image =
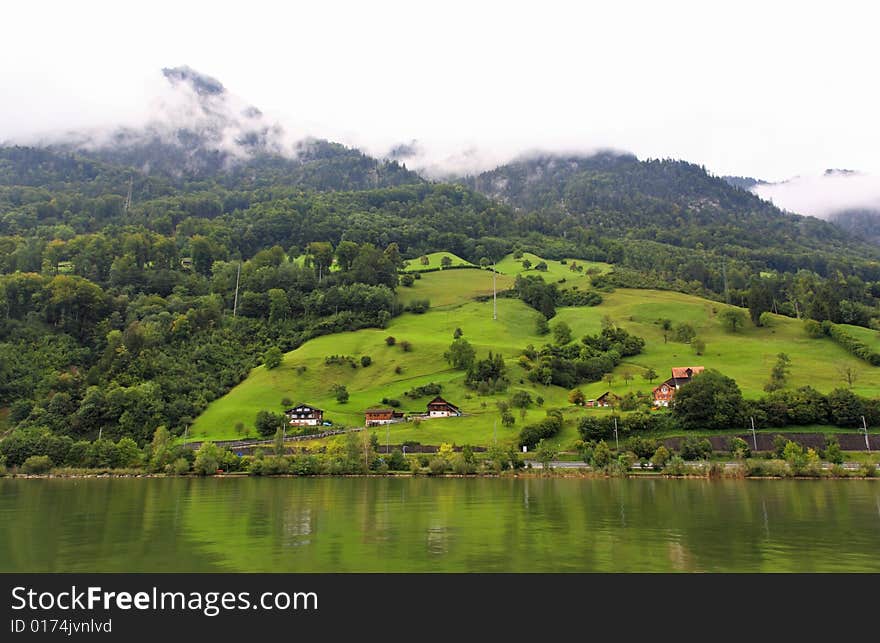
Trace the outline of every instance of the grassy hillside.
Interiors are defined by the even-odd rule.
[[[423,274],[421,279],[415,280],[411,287],[402,287],[398,289],[398,298],[405,303],[421,299],[429,299],[432,308],[441,308],[456,307],[468,302],[479,296],[491,296],[493,291],[492,271],[482,270],[448,270]],[[513,288],[515,278],[502,274],[496,274],[496,286],[499,291]]]
[[[393,320],[387,329],[370,329],[318,338],[287,354],[281,367],[270,371],[258,366],[242,384],[212,403],[192,427],[193,438],[229,439],[243,437],[233,429],[238,421],[252,427],[256,413],[262,409],[282,411],[281,399],[313,404],[325,410],[325,417],[340,425],[361,426],[363,409],[378,404],[384,397],[400,399],[404,411],[424,411],[428,397],[412,400],[403,395],[409,389],[433,381],[443,384],[443,396],[461,407],[468,416],[395,425],[390,430],[392,443],[413,439],[429,445],[444,442],[490,444],[495,430],[500,441],[513,440],[521,425],[542,417],[545,410],[534,407],[510,429],[501,427],[495,403],[521,388],[545,399],[544,407],[565,407],[568,418],[607,410],[586,410],[568,406],[566,389],[530,384],[515,359],[528,343],[539,346],[549,339],[534,334],[536,312],[518,300],[498,299],[498,320],[492,320],[492,302],[461,302],[476,291],[483,292],[490,273],[474,270],[426,273],[412,289],[401,289],[404,298],[409,290],[432,300],[432,309],[424,315],[407,314]],[[860,373],[854,389],[858,394],[874,396],[880,388],[880,370],[856,359],[828,338],[812,339],[805,334],[800,321],[778,316],[770,329],[749,327],[734,334],[725,330],[717,318],[725,305],[673,292],[622,289],[606,295],[603,305],[586,308],[560,308],[551,325],[561,319],[571,326],[576,338],[599,331],[604,316],[646,340],[645,351],[616,368],[612,391],[649,390],[669,374],[671,366],[699,365],[718,369],[737,380],[746,397],[760,397],[778,352],[786,352],[792,359],[789,386],[811,385],[825,393],[841,385],[837,365],[853,365]],[[458,326],[482,357],[490,350],[502,353],[508,362],[511,386],[506,395],[481,397],[464,386],[464,373],[450,369],[443,356]],[[690,345],[664,340],[659,319],[691,323],[707,347],[703,356],[694,355]],[[325,364],[324,357],[337,354],[355,357],[358,367]],[[338,404],[331,390],[334,384],[345,384],[351,395],[347,404]],[[609,389],[603,381],[580,387],[590,399]],[[556,440],[565,445],[577,436],[572,422]],[[640,376],[650,366],[660,375],[654,383],[647,382]],[[374,363],[365,369],[358,363],[361,355],[369,355]],[[411,342],[413,350],[405,353],[399,344],[404,340]],[[389,348],[384,339],[394,335],[398,344]],[[635,376],[628,385],[622,377],[627,370]],[[444,300],[438,293],[457,291]],[[380,440],[385,440],[385,428],[380,428]]]
[[[405,270],[409,272],[419,272],[429,270],[434,270],[442,267],[442,261],[443,257],[447,257],[452,261],[451,266],[473,266],[473,264],[452,253],[443,251],[441,252],[436,252],[425,255],[428,260],[427,264],[422,264],[419,258],[407,260],[407,264]]]
[[[868,328],[844,324],[842,325],[850,335],[864,342],[870,347],[875,350],[880,350],[880,332]]]
[[[598,262],[583,261],[576,259],[566,259],[564,264],[560,261],[545,259],[531,253],[523,253],[522,257],[515,260],[513,254],[509,254],[496,264],[496,269],[503,274],[514,276],[520,274],[539,275],[549,282],[557,282],[561,279],[569,281],[585,275],[589,272],[605,273],[611,268],[610,264]],[[534,267],[542,261],[547,264],[547,271],[537,271]],[[571,266],[575,264],[584,268],[583,272],[573,270]],[[531,264],[527,270],[522,263],[526,260]]]

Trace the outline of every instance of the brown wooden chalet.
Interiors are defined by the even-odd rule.
[[[585,404],[586,407],[608,407],[612,406],[619,401],[620,397],[608,391],[594,399],[587,400]]]
[[[374,408],[365,410],[365,426],[375,426],[405,421],[404,413],[391,408]]]
[[[323,420],[323,411],[319,409],[306,404],[300,404],[284,412],[288,419],[291,426],[316,426],[321,424]]]
[[[674,396],[676,390],[693,379],[693,377],[701,373],[705,370],[703,366],[695,366],[691,367],[672,367],[672,377],[663,382],[653,389],[653,402],[655,406],[659,406],[668,407],[670,402]]]
[[[461,416],[462,414],[461,410],[456,406],[448,402],[441,397],[438,396],[432,400],[427,405],[427,415],[430,417],[448,417]]]

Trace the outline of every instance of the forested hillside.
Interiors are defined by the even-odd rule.
[[[707,173],[704,168],[679,160],[639,160],[633,156],[608,152],[590,156],[540,156],[517,161],[463,181],[471,187],[531,215],[530,219],[542,229],[563,236],[583,227],[595,236],[623,240],[614,261],[641,271],[655,273],[664,279],[697,282],[713,292],[723,292],[723,263],[727,262],[728,276],[739,286],[755,271],[795,272],[805,269],[826,277],[855,275],[864,280],[876,281],[880,275],[880,250],[833,224],[813,218],[787,214],[746,190]]]
[[[295,159],[261,154],[226,168],[189,174],[163,171],[146,151],[138,157],[17,147],[0,149],[0,409],[8,409],[7,425],[82,438],[131,436],[142,444],[160,424],[179,435],[210,403],[240,381],[271,350],[289,351],[315,335],[386,325],[405,307],[397,298],[398,274],[404,261],[437,251],[448,251],[474,264],[486,265],[513,252],[530,252],[548,259],[612,262],[614,270],[593,276],[593,285],[606,291],[622,285],[684,291],[748,306],[757,325],[764,311],[867,326],[876,325],[880,276],[875,250],[820,221],[784,215],[747,192],[731,188],[692,165],[666,161],[645,163],[623,156],[538,161],[502,168],[475,181],[485,195],[462,184],[428,183],[397,164],[380,161],[335,144],[312,141]],[[511,293],[529,303],[538,290],[549,316],[555,306],[582,305],[581,298],[540,286],[540,273]]]

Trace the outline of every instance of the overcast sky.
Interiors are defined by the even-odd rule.
[[[439,155],[473,147],[486,156],[502,158],[526,149],[624,148],[642,157],[677,157],[701,163],[717,174],[743,174],[776,181],[798,174],[816,174],[829,167],[857,169],[880,176],[880,84],[878,78],[877,12],[866,2],[695,2],[677,1],[527,2],[432,1],[198,2],[155,0],[149,3],[28,1],[4,4],[0,60],[0,141],[63,128],[107,125],[145,118],[163,66],[187,65],[219,79],[230,90],[297,131],[332,137],[378,153],[392,143],[416,139]]]

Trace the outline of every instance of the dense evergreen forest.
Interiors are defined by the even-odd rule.
[[[179,435],[208,404],[243,379],[271,347],[287,351],[316,335],[385,324],[402,310],[395,296],[402,261],[442,249],[474,262],[497,259],[517,249],[552,258],[574,257],[615,263],[612,273],[596,278],[596,285],[676,289],[748,306],[756,325],[766,310],[831,322],[876,326],[880,293],[880,252],[828,223],[789,215],[691,164],[614,155],[545,159],[512,164],[457,184],[427,182],[396,162],[380,161],[336,144],[311,140],[294,160],[264,154],[224,170],[202,163],[193,174],[172,171],[178,152],[157,140],[140,151],[93,153],[14,147],[0,148],[0,408],[8,408],[8,426],[42,428],[77,439],[130,437],[143,445],[160,425]]]

